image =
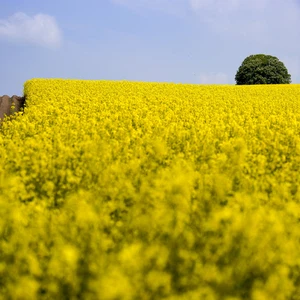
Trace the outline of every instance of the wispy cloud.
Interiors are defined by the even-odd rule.
[[[296,0],[207,0],[189,0],[190,6],[196,15],[199,21],[207,24],[212,30],[238,38],[243,38],[248,40],[262,43],[265,45],[277,45],[280,43],[285,44],[285,47],[294,47],[296,40],[300,38],[300,3]]]
[[[199,73],[201,74],[197,76],[200,84],[228,84],[229,79],[227,74],[220,72],[216,72],[218,73]]]
[[[38,45],[50,48],[57,48],[61,45],[62,41],[62,33],[54,17],[44,14],[38,14],[32,17],[31,17],[24,13],[18,12],[11,16],[6,19],[0,19],[0,38],[16,42],[27,43]]]
[[[192,19],[199,23],[208,26],[213,32],[239,39],[259,43],[266,46],[276,46],[280,43],[291,49],[297,47],[300,51],[300,45],[298,41],[300,38],[300,4],[299,0],[109,0],[116,4],[126,6],[137,11],[150,10],[158,10],[165,13],[171,13],[178,16]]]

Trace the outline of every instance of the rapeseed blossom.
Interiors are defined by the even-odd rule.
[[[300,232],[299,228],[300,204],[300,85],[227,86],[137,82],[47,79],[30,79],[23,85],[27,103],[24,112],[5,119],[0,129],[0,156],[2,164],[0,171],[0,299],[232,299],[300,299]]]

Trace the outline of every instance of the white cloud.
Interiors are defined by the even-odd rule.
[[[228,75],[224,73],[220,72],[216,72],[218,73],[202,73],[199,75],[198,76],[199,82],[202,84],[228,84]]]
[[[213,31],[227,34],[232,37],[243,38],[254,42],[258,42],[267,45],[279,45],[279,42],[286,47],[292,45],[291,48],[300,44],[296,41],[300,39],[300,3],[296,0],[207,0],[188,0],[191,8],[198,18],[199,22],[206,23]]]
[[[62,41],[62,33],[58,26],[54,17],[48,15],[42,14],[38,14],[32,17],[29,16],[22,12],[18,12],[8,18],[4,20],[0,20],[0,38],[9,40],[17,42],[22,42],[34,44],[51,48],[57,48],[61,45]]]

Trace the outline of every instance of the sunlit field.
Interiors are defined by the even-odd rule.
[[[300,299],[300,85],[254,85],[250,86],[214,85],[46,79],[32,79],[23,84],[27,103],[24,112],[5,119],[0,129],[0,299],[174,299],[241,300]]]

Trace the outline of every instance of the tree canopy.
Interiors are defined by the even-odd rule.
[[[276,57],[269,55],[261,54],[257,54],[248,56],[242,63],[237,72],[235,78],[237,85],[265,84],[287,84],[291,83],[291,76],[288,71],[284,64]]]

